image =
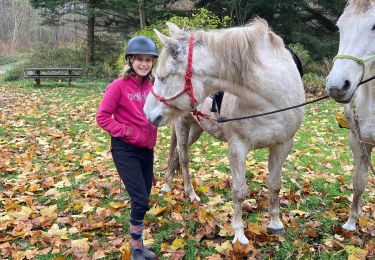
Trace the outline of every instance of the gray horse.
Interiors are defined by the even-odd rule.
[[[224,91],[230,93],[224,97],[222,114],[228,117],[234,117],[271,111],[305,102],[303,85],[299,72],[289,52],[285,47],[281,38],[272,32],[264,20],[257,19],[247,26],[206,32],[202,31],[193,32],[190,36],[173,24],[168,24],[172,37],[167,37],[156,31],[164,47],[159,59],[153,91],[147,98],[144,111],[150,122],[158,126],[165,125],[180,116],[189,117],[191,111],[197,113],[196,107],[206,112],[207,102],[205,98],[218,91]],[[278,233],[283,232],[283,225],[279,217],[279,196],[282,166],[292,148],[294,135],[303,121],[304,109],[300,108],[250,120],[229,122],[220,125],[209,119],[203,119],[200,123],[201,127],[221,140],[228,142],[228,155],[232,178],[232,196],[234,204],[234,215],[232,224],[235,234],[233,242],[238,241],[243,244],[247,244],[248,240],[245,235],[242,219],[242,206],[248,191],[244,173],[246,157],[249,151],[265,147],[269,148],[269,176],[268,180],[269,196],[269,210],[270,222],[268,227],[271,232]],[[187,151],[189,141],[187,132],[191,132],[191,142],[201,129],[190,119],[180,121],[181,127],[175,130],[179,140],[177,146],[178,152]],[[184,175],[185,187],[191,199],[198,199],[191,186],[187,171]],[[188,156],[180,154],[181,169],[187,169]],[[186,132],[176,132],[181,129]]]

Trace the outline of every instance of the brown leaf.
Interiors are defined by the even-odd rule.
[[[309,228],[305,228],[304,230],[304,234],[305,233],[310,237],[311,237],[315,238],[317,235],[317,231]]]
[[[85,238],[81,239],[73,240],[71,241],[71,245],[72,253],[73,253],[75,257],[80,258],[88,257],[88,252],[90,248],[90,246],[88,242],[88,238]]]

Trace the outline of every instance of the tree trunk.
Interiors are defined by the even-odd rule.
[[[95,22],[95,8],[94,3],[95,5],[95,0],[89,0],[88,5],[88,12],[87,31],[87,45],[86,60],[86,64],[91,65],[93,65],[94,61],[94,42]]]
[[[144,4],[144,0],[138,0],[139,8],[140,25],[141,29],[145,28],[146,26],[146,17]]]

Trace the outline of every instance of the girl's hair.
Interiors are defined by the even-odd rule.
[[[126,60],[126,62],[124,70],[123,78],[127,80],[131,76],[136,76],[137,74],[135,72],[130,60],[131,58],[131,56],[129,56]],[[154,57],[153,59],[153,63],[152,68],[147,76],[144,77],[145,80],[149,80],[152,82],[154,82],[155,77],[154,76],[152,73],[152,71],[156,63],[156,59]]]

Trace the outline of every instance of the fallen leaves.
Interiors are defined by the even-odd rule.
[[[162,179],[153,187],[150,203],[152,207],[146,217],[145,245],[158,249],[158,255],[168,259],[259,259],[279,257],[292,258],[315,258],[320,251],[330,257],[334,256],[352,259],[370,259],[375,257],[374,180],[370,178],[356,232],[346,232],[340,226],[348,217],[352,186],[349,180],[354,170],[347,146],[346,132],[337,132],[329,120],[331,112],[339,108],[329,104],[329,109],[322,110],[321,106],[312,106],[306,115],[305,123],[296,137],[296,144],[283,169],[283,187],[280,192],[280,215],[286,231],[282,237],[268,234],[268,191],[266,186],[268,175],[266,154],[262,152],[250,154],[246,161],[246,173],[249,189],[243,208],[245,233],[250,242],[247,246],[231,243],[234,234],[231,224],[234,209],[231,197],[231,180],[228,160],[226,154],[227,145],[204,136],[191,149],[192,160],[190,166],[196,190],[203,202],[191,204],[184,191],[181,179],[173,181],[173,191],[163,196],[160,191]],[[121,192],[119,178],[111,161],[108,136],[97,127],[94,118],[102,88],[38,89],[13,86],[9,87],[0,86],[0,99],[5,96],[11,98],[12,102],[6,101],[0,112],[0,259],[31,259],[44,254],[46,258],[57,255],[55,259],[75,258],[80,259],[100,259],[115,258],[130,259],[130,244],[127,230],[130,201],[125,192]],[[155,172],[159,180],[163,177],[169,143],[169,130],[163,127],[159,131],[158,144],[155,148]],[[282,249],[284,244],[294,252],[286,252]]]

